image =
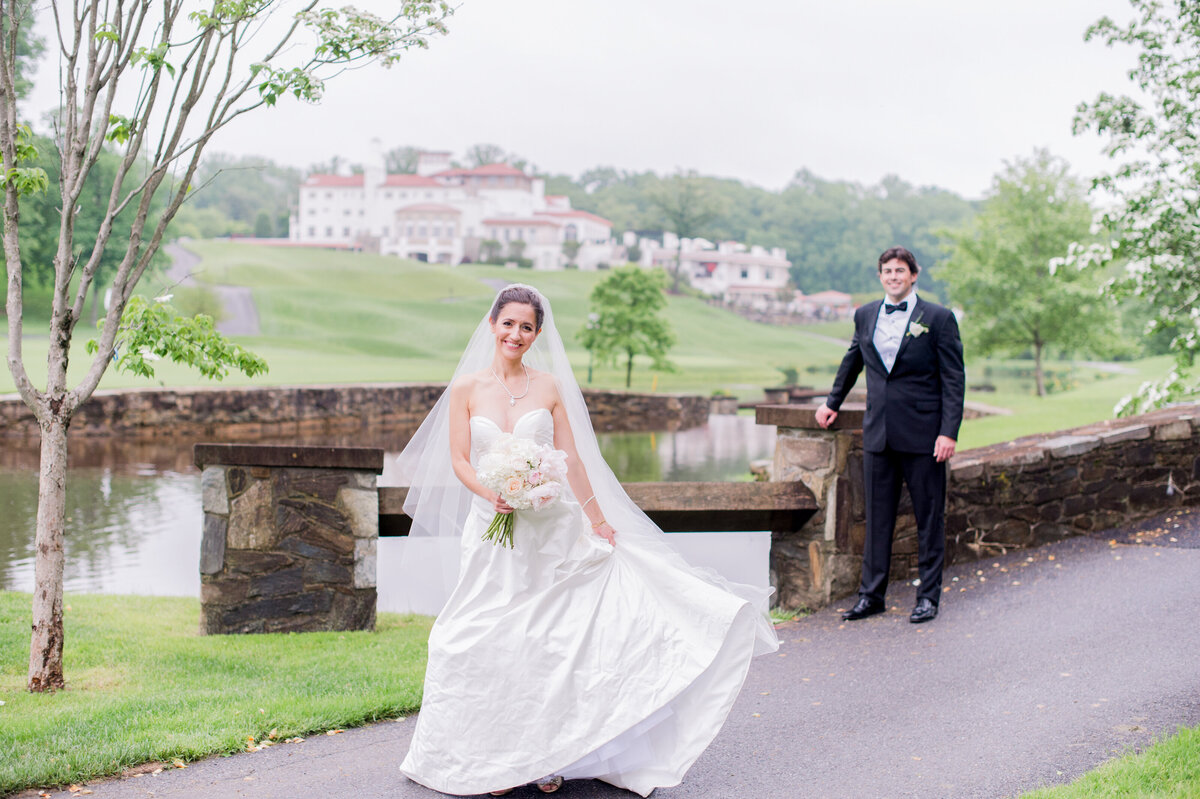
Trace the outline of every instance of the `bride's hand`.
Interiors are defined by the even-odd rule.
[[[602,521],[600,524],[593,527],[595,534],[605,539],[611,545],[615,547],[616,543],[615,540],[616,530],[606,521]]]
[[[497,493],[493,501],[493,506],[496,513],[505,514],[512,513],[514,509],[508,503],[504,501],[501,495]]]

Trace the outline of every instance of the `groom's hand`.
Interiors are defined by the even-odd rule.
[[[815,419],[820,427],[824,429],[828,429],[832,423],[836,420],[838,413],[829,408],[825,403],[822,403],[815,412]]]
[[[944,435],[939,435],[935,442],[934,455],[937,462],[944,462],[950,459],[954,454],[956,446],[956,440]]]

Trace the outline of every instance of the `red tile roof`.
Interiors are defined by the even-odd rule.
[[[431,187],[442,188],[442,184],[430,177],[412,174],[389,174],[382,185],[390,187]]]

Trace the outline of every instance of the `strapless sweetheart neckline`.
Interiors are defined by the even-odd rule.
[[[499,423],[489,417],[481,415],[471,415],[470,420],[478,419],[488,421],[503,433],[512,434],[520,423],[527,417],[540,411],[550,412],[549,408],[542,407],[533,409],[521,415],[513,424],[513,430],[506,431]]]

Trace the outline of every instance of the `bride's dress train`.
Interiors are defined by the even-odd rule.
[[[463,531],[460,580],[431,631],[423,704],[402,773],[444,794],[471,795],[518,786],[549,775],[599,779],[646,796],[656,787],[675,786],[719,731],[745,679],[754,647],[756,611],[746,602],[696,576],[693,572],[618,536],[616,548],[592,533],[578,503],[568,498],[538,512],[518,512],[512,550],[480,540],[494,511],[480,498],[474,502]],[[539,408],[519,418],[512,433],[552,445],[553,416]],[[491,419],[477,416],[470,419],[473,461],[502,431]]]

